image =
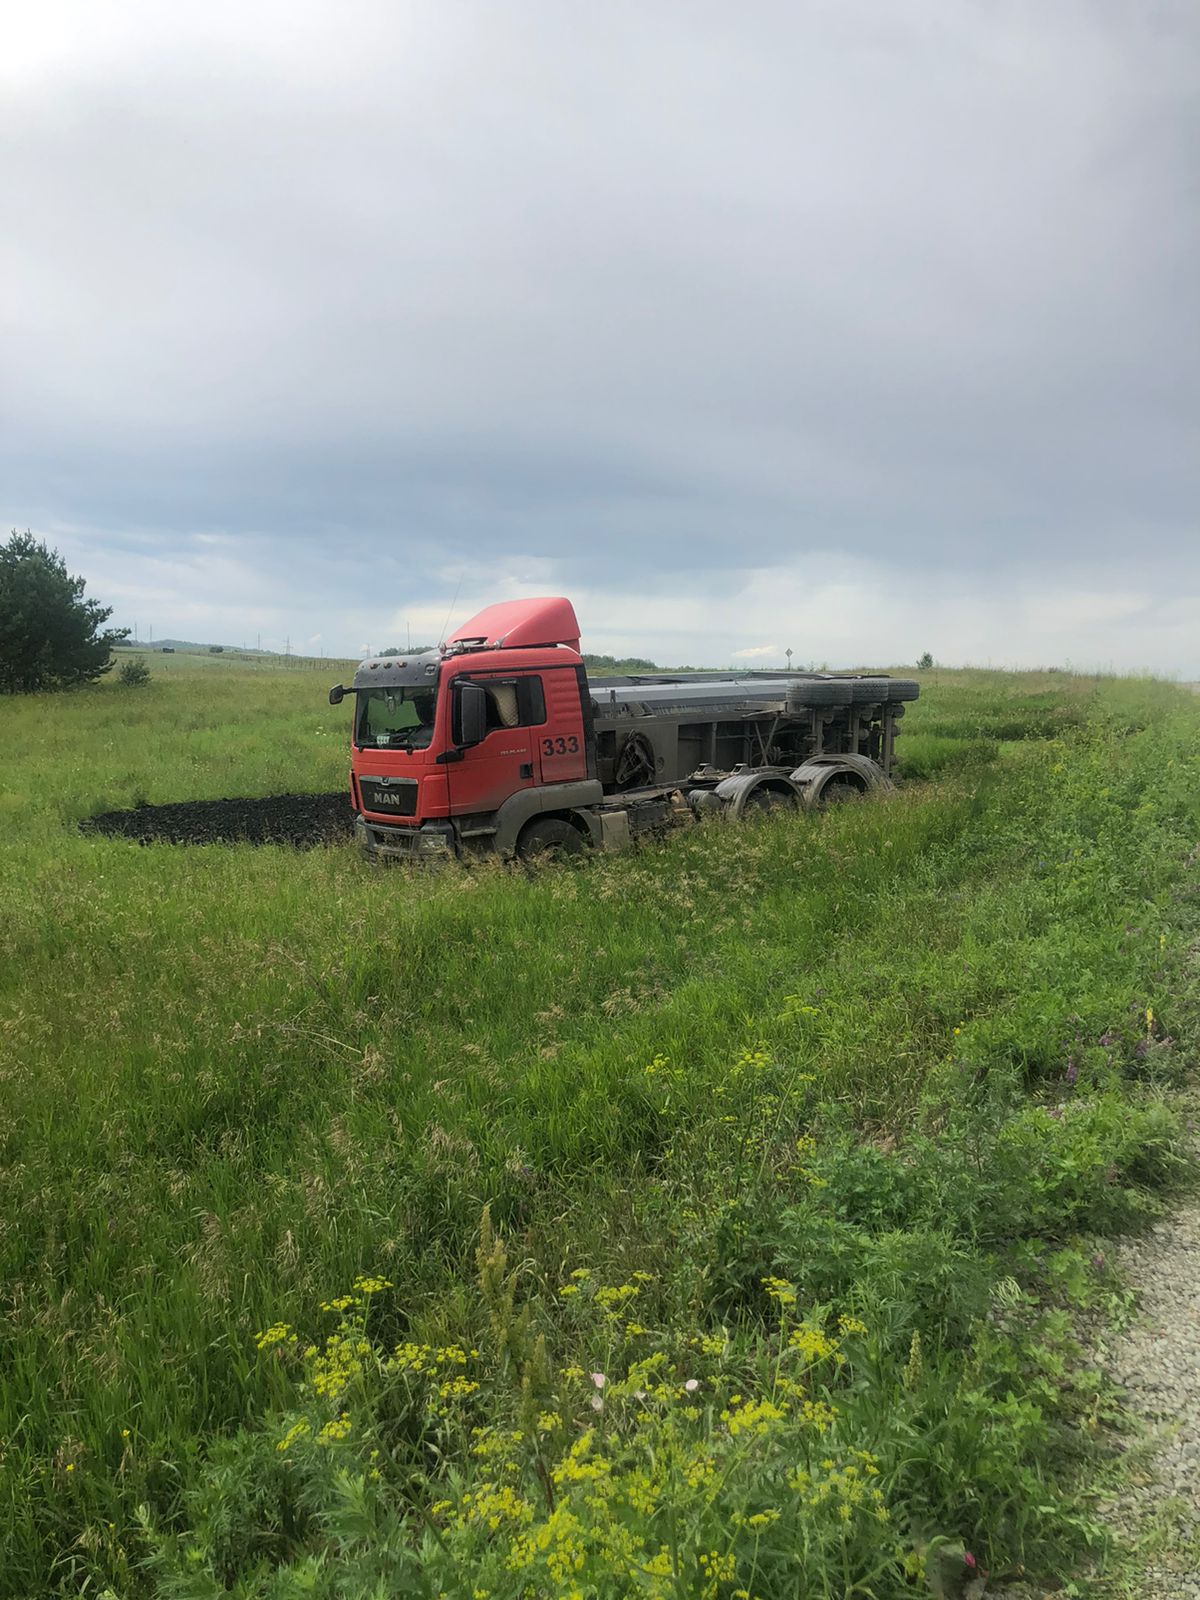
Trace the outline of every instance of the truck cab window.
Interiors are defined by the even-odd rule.
[[[487,698],[487,733],[511,728],[540,725],[546,721],[544,690],[540,676],[532,675],[514,678],[498,679],[485,678],[465,680],[476,683],[485,690]]]
[[[356,742],[360,748],[427,748],[432,740],[436,707],[436,688],[427,686],[371,689],[360,694],[357,713]]]
[[[488,729],[517,727],[520,722],[517,688],[516,684],[511,682],[489,683],[486,687],[488,698]]]

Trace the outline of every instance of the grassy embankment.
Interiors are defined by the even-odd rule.
[[[481,870],[409,877],[369,874],[351,851],[141,848],[80,835],[82,814],[130,803],[337,787],[345,770],[345,712],[323,704],[323,678],[178,660],[145,689],[1,703],[0,1593],[903,1594],[943,1564],[963,1576],[958,1540],[993,1567],[1073,1565],[1099,1537],[1079,1496],[1100,1386],[1071,1365],[1071,1314],[1115,1293],[1088,1237],[1142,1216],[1177,1169],[1173,1120],[1160,1102],[1192,1029],[1182,953],[1195,931],[1200,705],[1168,685],[949,672],[930,675],[904,735],[910,770],[928,779],[885,801],[811,818],[705,831],[537,878]],[[330,1350],[324,1336],[347,1318],[355,1342],[367,1306],[320,1308],[370,1273],[369,1334],[385,1352]],[[511,1311],[495,1253],[475,1258],[487,1205],[516,1263]],[[463,1347],[459,1385],[427,1384],[424,1351]],[[181,1519],[194,1532],[194,1555],[146,1534]],[[289,1564],[319,1552],[325,1575],[307,1582]]]

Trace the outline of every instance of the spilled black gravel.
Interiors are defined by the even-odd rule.
[[[126,838],[139,843],[204,844],[223,843],[281,844],[303,849],[346,842],[352,837],[354,816],[346,790],[331,793],[290,795],[184,802],[108,812],[85,819],[80,825],[83,832]]]

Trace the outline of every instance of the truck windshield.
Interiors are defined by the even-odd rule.
[[[428,747],[432,739],[436,705],[436,686],[421,686],[391,689],[374,689],[358,694],[356,741],[360,748],[394,747],[411,749]]]

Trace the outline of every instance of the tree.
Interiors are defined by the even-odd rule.
[[[112,646],[128,637],[129,629],[101,629],[113,611],[84,597],[85,579],[70,575],[61,556],[27,532],[20,534],[14,528],[9,541],[0,546],[0,693],[21,693],[73,687],[94,681],[112,667]]]
[[[918,670],[929,670],[933,668],[934,664],[934,660],[932,655],[928,650],[922,654],[917,663]]]

